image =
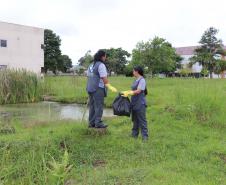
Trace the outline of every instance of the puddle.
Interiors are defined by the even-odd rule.
[[[9,121],[13,119],[19,120],[24,122],[29,121],[45,121],[64,120],[81,120],[83,116],[84,115],[84,119],[87,120],[88,118],[88,110],[85,105],[71,104],[63,104],[55,102],[39,102],[41,103],[25,104],[18,104],[6,105],[0,106],[0,119],[5,121]],[[105,109],[104,112],[103,117],[112,117],[113,113],[112,109]],[[86,112],[85,116],[84,113],[85,111],[87,111]]]

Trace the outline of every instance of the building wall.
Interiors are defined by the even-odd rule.
[[[190,61],[189,59],[194,55],[181,55],[182,58],[183,56],[183,60],[181,61],[183,66],[186,67],[186,65],[188,65]],[[200,73],[202,69],[202,66],[197,63],[196,63],[191,67],[193,68],[191,68],[193,73]]]
[[[194,55],[182,55],[183,59],[181,62],[184,68],[185,66],[186,68],[187,63],[188,65],[190,61],[189,59]],[[202,65],[200,65],[197,63],[196,63],[191,67],[193,68],[191,68],[193,73],[200,73],[202,70]],[[220,78],[220,75],[214,74],[213,72],[213,78]]]
[[[8,69],[9,68],[17,68],[21,69],[23,68],[27,70],[32,71],[39,74],[41,73],[41,69],[44,65],[44,51],[41,47],[44,43],[44,29],[32,27],[13,24],[2,22],[0,22],[0,40],[7,40],[7,47],[0,47],[0,65],[6,65]]]

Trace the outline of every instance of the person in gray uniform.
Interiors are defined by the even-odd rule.
[[[89,96],[89,127],[101,128],[105,128],[108,126],[107,125],[103,123],[102,118],[103,113],[104,99],[107,95],[107,89],[109,89],[113,92],[117,92],[117,89],[110,85],[110,84],[107,77],[107,70],[105,64],[106,59],[106,55],[105,51],[101,50],[99,50],[94,56],[94,61],[88,68],[87,74],[88,78],[87,85],[87,92]]]
[[[131,98],[132,118],[133,124],[132,133],[132,137],[137,138],[139,134],[139,129],[141,129],[141,132],[143,140],[147,140],[148,138],[148,132],[146,116],[146,109],[147,105],[145,96],[147,95],[146,81],[145,80],[143,76],[144,76],[144,73],[142,67],[138,66],[133,69],[133,74],[136,79],[133,83],[131,87],[131,90],[122,92],[122,96],[127,97],[130,95],[132,96]]]

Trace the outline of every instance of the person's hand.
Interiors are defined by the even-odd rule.
[[[118,93],[118,90],[110,84],[106,84],[106,87],[111,90],[111,91],[116,93],[117,91]]]
[[[123,91],[121,92],[121,96],[126,97],[128,97],[130,95],[134,95],[134,92],[130,90],[126,91]]]

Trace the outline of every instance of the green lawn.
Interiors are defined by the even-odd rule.
[[[105,120],[109,125],[107,135],[99,135],[87,129],[86,124],[76,123],[69,121],[49,123],[43,123],[39,125],[30,125],[25,122],[19,122],[15,120],[12,124],[16,130],[16,134],[0,134],[0,184],[19,184],[23,185],[38,184],[56,184],[57,178],[53,176],[53,172],[47,170],[51,167],[50,163],[54,158],[58,163],[58,167],[62,164],[61,159],[66,148],[69,154],[69,162],[64,166],[73,165],[72,169],[65,175],[65,179],[70,181],[74,184],[107,185],[180,185],[226,185],[226,85],[226,80],[182,79],[149,79],[148,84],[148,105],[147,113],[150,138],[147,143],[142,143],[141,138],[137,140],[130,138],[131,122],[129,118],[118,117]],[[72,102],[85,103],[87,98],[85,90],[85,78],[62,77],[45,78],[46,89],[44,94],[52,96],[53,100],[64,102]],[[121,90],[128,90],[132,82],[133,78],[117,77],[111,77],[111,84]],[[106,106],[110,106],[116,94],[110,93],[106,101]],[[64,174],[62,171],[56,174]]]

